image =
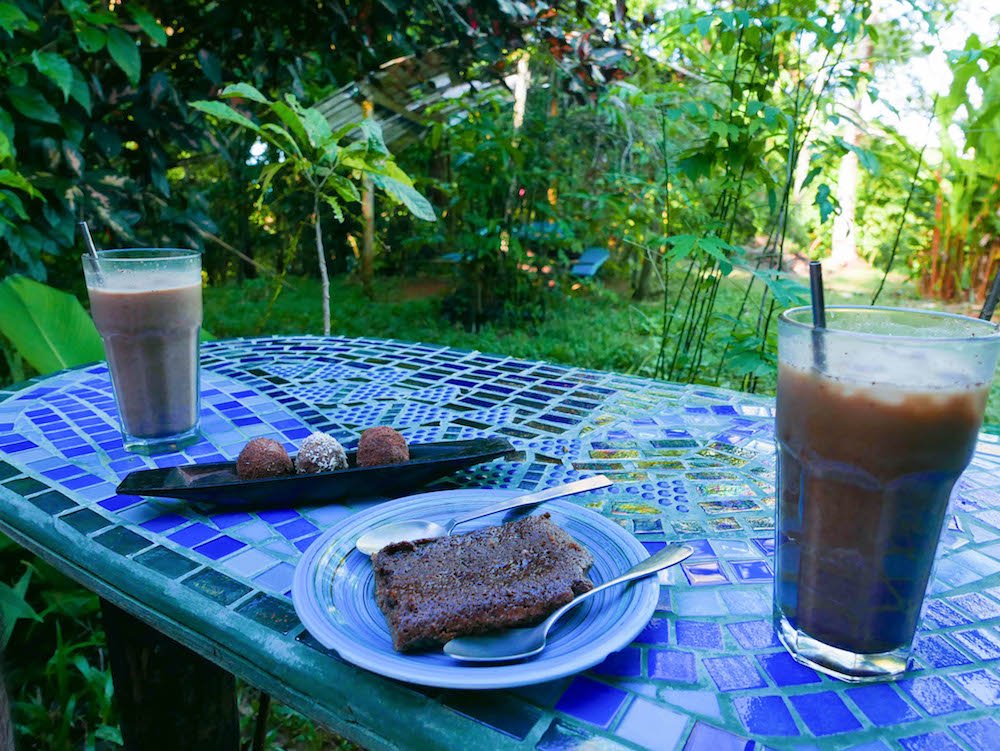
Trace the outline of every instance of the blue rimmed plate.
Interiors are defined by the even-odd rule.
[[[395,652],[386,622],[374,599],[374,573],[368,557],[354,550],[355,539],[375,525],[412,518],[442,521],[518,493],[514,491],[467,489],[416,495],[385,503],[350,516],[319,537],[302,556],[295,572],[292,594],[295,609],[306,628],[323,646],[335,650],[344,660],[384,676],[426,686],[468,689],[494,689],[538,683],[573,674],[598,664],[609,654],[627,646],[649,622],[658,601],[659,585],[656,576],[602,592],[564,617],[550,634],[547,647],[539,656],[515,664],[479,665],[456,662],[438,650],[409,654]],[[609,580],[649,556],[646,550],[632,535],[600,514],[564,500],[551,500],[532,513],[550,513],[554,521],[588,549],[595,560],[589,575],[595,584]],[[472,521],[459,528],[459,532],[501,523],[502,516]]]

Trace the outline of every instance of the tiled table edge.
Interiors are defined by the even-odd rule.
[[[637,742],[641,746],[649,740],[642,740],[643,728],[651,725],[643,717],[659,717],[662,722],[676,729],[680,721],[664,712],[664,703],[681,696],[683,692],[678,690],[664,695],[663,691],[658,689],[653,697],[648,696],[649,683],[643,682],[642,668],[647,666],[640,666],[640,675],[637,679],[628,675],[635,655],[638,651],[638,657],[649,659],[651,653],[658,650],[639,646],[635,652],[627,650],[616,657],[614,661],[585,676],[580,676],[572,680],[563,682],[554,701],[539,701],[539,694],[546,690],[553,691],[552,687],[538,687],[534,694],[529,691],[517,691],[504,694],[509,710],[503,718],[497,717],[495,709],[491,714],[483,704],[496,704],[497,700],[492,696],[487,700],[459,692],[458,696],[450,696],[447,691],[442,697],[445,704],[461,712],[482,718],[486,716],[492,718],[494,725],[488,721],[484,723],[496,728],[499,723],[501,732],[510,733],[514,724],[518,725],[513,735],[520,736],[520,742],[514,742],[518,746],[535,744],[539,748],[571,747],[575,743],[603,743],[603,747],[613,747],[618,741]],[[987,680],[990,676],[989,668],[995,669],[996,664],[991,656],[992,643],[988,637],[990,632],[983,632],[986,636],[986,641],[981,643],[970,636],[964,643],[958,636],[949,641],[949,633],[961,634],[971,629],[961,627],[971,624],[967,616],[962,615],[963,607],[957,609],[945,602],[937,615],[943,618],[966,617],[965,623],[959,622],[943,626],[939,630],[944,629],[940,642],[930,642],[935,645],[933,656],[926,659],[956,659],[955,654],[965,658],[960,647],[964,647],[966,651],[978,649],[983,656],[983,661],[990,663],[983,671],[986,679],[969,679],[972,695],[958,691],[959,699],[973,709],[975,705],[969,703],[968,699],[976,700],[975,691],[988,691],[991,684]],[[962,709],[963,705],[951,698],[952,704],[935,704],[927,697],[934,694],[940,698],[942,687],[934,682],[922,682],[918,679],[909,687],[910,691],[899,695],[898,688],[890,695],[896,697],[888,703],[900,705],[898,718],[908,718],[910,714],[924,710],[928,715],[927,721],[914,723],[909,726],[917,732],[915,739],[920,737],[920,729],[929,728],[931,732],[938,732],[941,725],[932,718],[939,717],[926,707],[933,710],[946,709],[943,713],[959,720],[964,716],[970,716],[967,710]],[[736,697],[747,701],[733,702],[730,706],[737,709],[738,717],[719,718],[729,729],[740,728],[740,722],[746,727],[749,718],[753,718],[758,711],[764,713],[774,722],[787,722],[782,712],[777,710],[777,706],[783,707],[785,715],[794,722],[793,712],[801,718],[814,715],[807,700],[791,701],[792,712],[778,697],[779,704],[775,704],[771,698],[749,695]],[[695,402],[700,398],[708,401],[738,398],[752,403],[757,407],[764,407],[764,412],[760,415],[766,420],[766,408],[767,400],[758,399],[749,399],[744,395],[738,395],[713,389],[702,389],[698,387],[681,387],[645,382],[641,379],[617,376],[613,374],[598,374],[588,371],[584,371],[597,379],[606,378],[621,382],[629,386],[651,385],[661,392],[685,395],[694,395]],[[753,676],[745,671],[747,665],[744,661],[738,665],[725,661],[730,656],[725,653],[704,658],[716,662],[706,662],[704,665],[710,680],[714,682],[719,692],[749,690],[737,685],[741,675],[748,680]],[[692,575],[706,579],[697,586],[708,587],[699,591],[693,584],[690,588],[691,592],[710,592],[713,588],[725,587],[720,583],[712,584],[711,579],[720,575],[724,577],[742,576],[740,570],[730,565],[733,561],[726,555],[719,556],[713,548],[712,543],[708,541],[705,560],[709,569],[685,569],[685,576],[690,580]],[[659,533],[644,524],[650,520],[642,517],[649,516],[643,513],[642,493],[635,493],[641,497],[630,500],[611,501],[613,508],[610,515],[626,516],[631,528],[640,538],[656,543],[656,538],[662,540],[664,531],[661,525]],[[592,450],[600,452],[593,463],[606,465],[617,463],[622,470],[635,469],[636,460],[641,460],[638,454],[634,456],[628,454],[636,449],[618,445],[609,445],[615,443],[615,438],[601,443],[608,443],[607,447],[595,448],[591,445]],[[683,726],[679,731],[678,741],[686,737],[688,744],[697,747],[703,742],[718,746],[720,738],[729,737],[735,744],[737,736],[722,736],[712,732],[712,725],[703,721],[693,724],[685,716]],[[865,699],[848,698],[849,702],[861,710],[848,710],[843,719],[848,722],[848,715],[858,724],[869,720],[870,729],[854,737],[854,741],[873,737],[879,733],[878,723],[866,712],[866,706],[870,709],[873,705]],[[696,629],[692,632],[689,627],[672,623],[668,611],[663,611],[668,617],[660,620],[668,621],[664,633],[668,638],[667,644],[673,646],[681,646],[683,639],[685,644],[695,645],[699,636]],[[975,565],[988,565],[992,559],[987,557],[986,562],[975,560],[964,562],[954,570],[944,572],[946,577],[952,577],[952,584],[959,583],[959,589],[949,594],[958,598],[970,593],[962,590],[963,586],[967,588],[973,587],[976,582],[968,582],[962,586],[961,580],[968,577],[970,571],[975,572]],[[982,505],[996,499],[989,493],[995,493],[988,482],[984,486],[976,486],[968,489],[966,494],[970,503]],[[957,528],[950,531],[956,535],[966,534],[966,530],[962,528],[961,518],[967,513],[977,511],[975,507],[960,508],[953,519],[953,523]],[[545,470],[555,465],[542,466],[542,471],[537,473],[537,477],[529,477],[530,471],[523,474],[521,484],[538,484],[543,478],[550,479]],[[964,731],[970,738],[991,730],[989,726],[974,725],[974,719],[971,724],[958,722],[959,727],[970,726]],[[723,459],[741,459],[739,452],[727,453],[725,446],[713,448],[700,447],[700,454],[707,448],[710,453],[721,454]],[[985,456],[994,456],[997,452],[996,441],[985,435],[981,448]],[[539,367],[551,369],[554,376],[560,373],[567,378],[575,371],[536,363],[526,364],[528,368]],[[759,663],[764,670],[757,669],[755,682],[763,682],[765,688],[769,677],[773,678],[765,663]],[[684,409],[692,409],[689,419],[698,420],[700,414],[710,414],[711,410],[698,404]],[[453,350],[440,350],[440,348],[429,348],[434,351],[445,351],[455,358],[451,362],[470,357],[476,358],[479,353],[457,353]],[[519,706],[523,709],[525,699],[529,702],[533,702],[539,713],[534,715],[516,711]],[[740,638],[731,633],[730,623],[721,623],[720,630],[726,641]],[[979,601],[978,605],[969,601],[970,607],[988,608],[997,604],[988,595],[984,594],[985,604]],[[822,745],[830,747],[836,742],[836,724],[833,723],[834,736],[823,736]],[[699,715],[696,709],[678,707],[674,704],[673,715],[682,715],[684,710],[689,714]],[[656,670],[669,671],[660,675],[670,675],[669,670],[684,670],[680,667],[657,663]],[[542,452],[532,445],[532,441],[526,441],[528,452],[533,458]],[[984,529],[977,519],[971,518],[971,534],[975,534],[976,530]],[[945,696],[952,696],[957,691],[945,680]],[[751,581],[756,572],[751,567],[743,569],[743,573],[751,578],[741,581]],[[665,731],[652,740],[658,743],[667,741],[668,735]],[[363,347],[369,344],[385,346],[385,342],[351,342]],[[614,416],[623,419],[613,419],[607,424],[618,425],[628,416]],[[925,742],[914,739],[909,745],[905,743],[899,747],[907,748]],[[634,398],[642,403],[643,397],[641,391],[633,397],[625,395],[624,399]],[[757,735],[764,738],[780,744],[780,737]],[[700,492],[704,491],[711,482],[700,482]],[[290,340],[263,340],[277,342],[284,346]],[[961,670],[956,666],[950,666],[954,668],[950,674],[958,674]],[[959,737],[958,743],[972,743],[963,737]],[[608,733],[602,728],[606,726],[614,729],[614,733]],[[508,358],[503,358],[500,362],[521,362]],[[3,478],[4,482],[16,482],[17,478]],[[716,470],[726,466],[726,462],[715,465]],[[710,558],[714,558],[719,563],[713,568]],[[713,484],[721,486],[725,482],[724,478]],[[830,689],[835,699],[837,687]],[[982,541],[973,540],[973,545],[981,545]],[[720,459],[720,456],[707,456],[704,458]],[[548,725],[550,715],[556,719]],[[990,510],[988,505],[977,510]],[[734,448],[740,448],[739,444],[729,444]],[[35,497],[47,495],[40,491]],[[811,695],[803,689],[802,696]],[[848,693],[847,696],[861,696],[860,692],[853,695]],[[529,721],[532,715],[536,717],[533,723]],[[641,474],[622,471],[622,474]],[[317,340],[307,340],[311,344],[315,344]],[[79,522],[86,527],[86,519]],[[951,743],[958,736],[951,735]],[[541,435],[538,430],[534,429],[535,435]],[[600,426],[595,426],[594,430],[588,431],[600,430]],[[702,518],[712,518],[703,513]],[[670,499],[675,502],[678,498],[674,496]],[[698,619],[696,615],[692,620],[697,623]],[[785,689],[785,693],[791,693],[791,689]],[[930,742],[937,736],[933,736],[926,742]],[[737,509],[733,514],[743,513]],[[726,631],[721,631],[722,626],[726,626]],[[981,694],[988,699],[990,694]],[[759,556],[763,560],[767,561],[765,556]],[[718,684],[720,677],[724,684]],[[549,707],[554,707],[554,711],[550,712]],[[967,534],[966,543],[971,538]],[[828,709],[828,705],[823,705],[823,709]],[[710,499],[708,503],[718,502]],[[810,680],[802,685],[808,686]],[[775,724],[768,728],[774,730]],[[699,480],[708,480],[700,476]],[[958,545],[952,552],[958,551]],[[137,551],[134,555],[143,555]],[[711,471],[706,469],[702,474]],[[714,498],[720,496],[704,496]],[[670,685],[669,681],[662,685]],[[593,697],[601,697],[599,701]],[[744,639],[750,638],[743,634]],[[879,716],[883,721],[886,717]],[[673,649],[675,653],[681,650]],[[549,425],[543,421],[542,425]],[[965,564],[970,563],[972,568]],[[766,551],[760,551],[766,555]],[[921,698],[925,703],[921,704]]]

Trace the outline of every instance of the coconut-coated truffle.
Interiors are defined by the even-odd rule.
[[[405,438],[393,428],[385,426],[380,426],[366,429],[360,437],[357,453],[357,465],[362,466],[371,466],[403,463],[409,461],[409,452]]]
[[[348,462],[345,450],[337,439],[323,432],[317,431],[308,436],[301,445],[295,461],[297,473],[314,473],[348,468]]]
[[[272,439],[260,437],[253,439],[246,444],[238,456],[236,467],[237,476],[241,479],[248,480],[280,476],[295,473],[292,461],[284,447],[279,443]]]

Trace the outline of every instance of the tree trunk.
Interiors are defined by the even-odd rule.
[[[363,225],[363,241],[361,253],[361,276],[364,293],[370,300],[373,296],[374,232],[375,215],[374,210],[374,188],[370,177],[365,175],[363,179],[362,211]]]
[[[837,185],[837,198],[840,209],[833,222],[832,248],[830,260],[833,265],[843,267],[858,263],[856,214],[858,185],[858,155],[854,150],[848,150],[841,159]],[[857,45],[857,55],[861,69],[866,71],[871,69],[874,44],[870,37],[864,36]],[[860,146],[862,133],[859,127],[849,119],[845,126],[844,141],[854,147]],[[853,106],[852,118],[860,122],[866,86],[859,84]]]
[[[843,267],[854,264],[859,260],[856,241],[856,222],[855,222],[858,180],[858,158],[856,152],[848,151],[841,159],[838,175],[837,190],[837,199],[840,211],[835,215],[833,223],[832,251],[830,258],[831,265]],[[849,123],[845,140],[852,145],[858,145],[860,133],[856,126]]]
[[[656,282],[655,263],[652,257],[654,251],[650,250],[645,250],[639,275],[633,295],[633,300],[638,301],[644,301],[652,299],[658,296],[663,291]]]
[[[255,255],[252,244],[250,226],[248,207],[245,207],[244,211],[241,211],[241,216],[239,220],[239,245],[247,259],[240,259],[241,274],[244,279],[254,279],[258,277],[258,270],[256,265],[251,262]]]
[[[314,195],[314,217],[315,239],[321,281],[324,335],[329,337],[331,330],[330,305],[329,280],[322,237],[319,196]]]

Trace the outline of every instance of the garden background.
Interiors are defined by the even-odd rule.
[[[103,352],[87,315],[77,222],[88,220],[99,247],[192,247],[203,251],[205,327],[215,338],[300,333],[398,338],[767,393],[775,386],[775,313],[804,300],[808,260],[824,260],[828,302],[902,304],[976,314],[1000,265],[1000,51],[996,21],[977,0],[758,0],[727,2],[467,0],[278,3],[0,0],[0,384],[100,358]],[[120,745],[97,599],[5,539],[0,545],[0,624],[20,749],[116,748]],[[271,708],[268,748],[315,749],[339,742],[279,705]],[[249,736],[258,696],[247,688],[240,697]],[[1000,425],[1000,399],[995,388],[986,423]],[[575,266],[580,257],[607,259],[597,269]]]

